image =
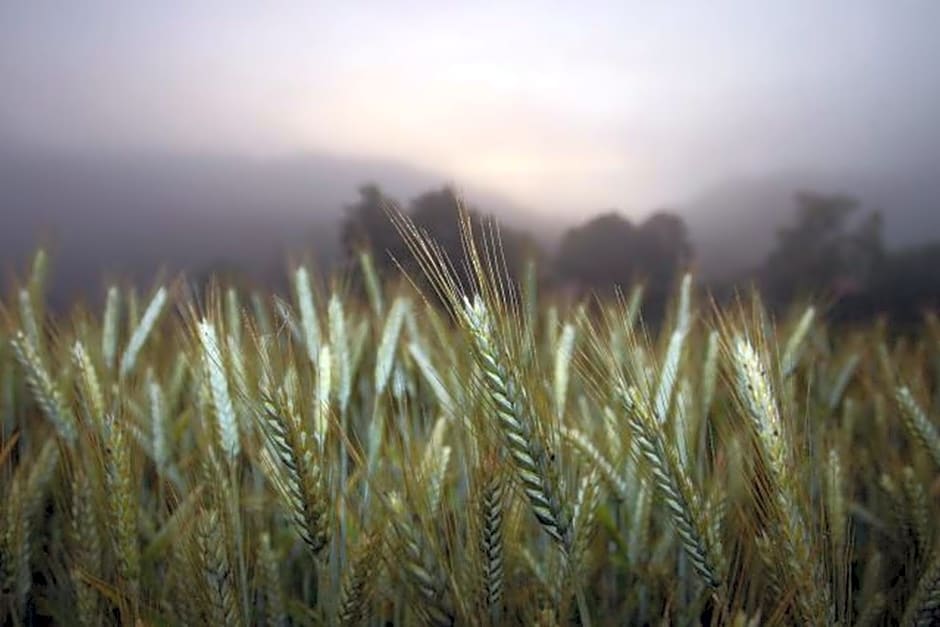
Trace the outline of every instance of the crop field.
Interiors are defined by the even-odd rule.
[[[413,283],[376,274],[368,254],[342,280],[320,277],[302,265],[291,270],[292,291],[281,296],[219,283],[202,292],[176,281],[143,293],[117,284],[107,289],[103,305],[53,313],[44,306],[47,260],[43,252],[0,311],[0,621],[8,624],[155,625],[773,625],[932,625],[940,621],[940,323],[929,314],[915,331],[901,336],[882,323],[832,329],[812,303],[773,317],[753,294],[719,307],[684,276],[662,324],[644,324],[642,286],[625,286],[622,298],[573,302],[538,293],[534,280],[509,281],[493,232],[474,237],[463,220],[465,259],[446,260],[431,240],[401,216],[396,222],[415,259]]]

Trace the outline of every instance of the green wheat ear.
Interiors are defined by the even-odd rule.
[[[87,414],[94,425],[99,429],[106,412],[104,396],[96,369],[81,340],[75,340],[72,351],[74,364],[79,373],[81,393],[85,403]]]
[[[70,547],[73,558],[73,567],[70,573],[75,594],[78,613],[77,618],[82,625],[89,627],[96,625],[100,619],[100,595],[88,582],[87,576],[98,577],[102,576],[102,548],[94,502],[94,492],[89,478],[82,467],[76,471],[72,482],[71,521]]]
[[[106,368],[110,371],[114,370],[117,351],[120,317],[120,290],[115,286],[110,286],[107,292],[105,309],[103,314],[101,348]]]
[[[714,535],[709,533],[709,525],[701,498],[696,492],[686,471],[682,467],[677,452],[666,442],[651,409],[634,387],[621,391],[623,404],[633,433],[635,445],[634,452],[638,466],[648,468],[661,499],[667,507],[683,548],[697,571],[707,585],[718,590],[724,585],[725,561],[719,546],[715,546],[712,541]]]
[[[492,330],[488,311],[482,301],[478,298],[466,304],[465,315],[474,344],[477,363],[482,373],[483,383],[518,479],[536,517],[548,534],[567,552],[571,547],[570,525],[557,484],[557,471],[549,457],[547,445],[529,413],[523,392],[506,367],[504,356],[499,354],[492,340]]]
[[[287,624],[284,593],[279,570],[279,563],[272,547],[270,533],[262,532],[259,538],[258,556],[259,568],[261,572],[265,622],[271,627],[280,627]]]
[[[504,478],[496,461],[490,458],[478,472],[482,483],[480,494],[480,517],[479,544],[483,598],[482,604],[489,617],[491,624],[500,624],[503,614],[505,554],[504,545],[505,525],[504,520],[507,492]]]
[[[237,458],[241,449],[237,417],[230,392],[228,376],[215,325],[205,320],[198,322],[197,329],[203,352],[203,362],[210,393],[221,448],[231,461]]]
[[[17,360],[25,372],[25,380],[42,412],[55,427],[63,439],[70,443],[74,442],[77,436],[76,422],[70,406],[66,404],[65,398],[56,383],[52,378],[42,361],[37,348],[33,341],[21,331],[17,331],[11,342]]]
[[[134,370],[140,352],[154,328],[162,312],[167,301],[168,295],[166,288],[160,287],[155,293],[131,335],[120,362],[120,374],[124,378]]]
[[[309,359],[315,364],[319,353],[320,337],[319,323],[314,303],[309,274],[304,266],[300,266],[295,273],[295,289],[297,297],[297,301],[301,316],[301,327],[303,331],[303,338]]]
[[[369,608],[374,592],[383,558],[384,544],[384,534],[379,532],[367,532],[359,540],[352,552],[350,560],[344,573],[337,617],[337,622],[342,625],[356,625],[368,618]]]
[[[138,497],[134,483],[134,473],[132,468],[131,453],[125,426],[112,415],[108,415],[105,422],[105,474],[108,498],[113,550],[118,566],[117,573],[121,583],[126,589],[131,602],[136,604],[139,593],[139,586],[141,574],[140,553],[138,534]]]
[[[25,488],[22,481],[17,481],[15,477],[8,489],[3,523],[2,548],[4,559],[0,567],[0,583],[4,596],[10,599],[10,614],[14,621],[25,618],[26,607],[32,584],[30,561],[31,555],[31,530],[27,512]]]
[[[904,424],[910,435],[924,451],[928,453],[938,469],[940,469],[940,434],[935,424],[929,420],[926,413],[918,403],[907,386],[900,386],[896,392],[896,397]]]
[[[282,411],[273,401],[267,400],[257,419],[267,442],[261,453],[261,461],[268,477],[278,492],[296,530],[313,556],[320,557],[330,540],[330,506],[325,474],[326,470],[321,464],[315,440],[305,429],[296,416]]]

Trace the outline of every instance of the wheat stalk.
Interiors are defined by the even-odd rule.
[[[593,443],[588,436],[575,428],[561,427],[559,431],[563,438],[570,443],[579,452],[587,458],[601,475],[620,500],[627,502],[629,490],[627,483],[613,465]]]
[[[778,551],[782,553],[789,586],[797,591],[794,599],[802,619],[814,623],[830,621],[831,609],[829,587],[823,578],[821,570],[813,558],[815,551],[810,542],[810,535],[805,518],[798,504],[797,483],[791,464],[791,452],[765,362],[748,339],[738,334],[733,340],[732,357],[736,375],[736,387],[766,460],[771,478],[772,518],[769,529],[773,536],[765,536],[762,552],[771,567],[780,568],[780,564],[770,555]]]

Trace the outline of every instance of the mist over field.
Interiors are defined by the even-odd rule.
[[[338,233],[344,207],[355,200],[358,185],[375,181],[393,198],[403,202],[451,180],[442,175],[391,161],[312,154],[275,158],[182,156],[178,155],[62,155],[28,152],[0,154],[0,197],[4,206],[0,245],[6,262],[23,262],[41,244],[52,246],[62,282],[95,288],[103,270],[129,274],[142,281],[160,267],[201,271],[215,264],[231,264],[257,277],[282,270],[288,253],[309,250],[314,258],[327,265],[340,261],[342,254]],[[867,208],[883,210],[886,220],[885,241],[890,248],[922,243],[940,237],[940,175],[933,161],[902,172],[832,176],[817,173],[781,172],[775,175],[740,177],[705,188],[667,207],[682,216],[688,224],[699,270],[711,277],[727,277],[756,266],[771,249],[777,229],[793,221],[793,192],[804,189],[843,191],[859,198]],[[561,212],[542,212],[514,201],[496,191],[459,186],[466,200],[488,210],[506,223],[529,231],[548,249],[556,248],[562,232],[573,224],[572,218]],[[642,217],[652,210],[628,213]]]

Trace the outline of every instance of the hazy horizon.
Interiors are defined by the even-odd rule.
[[[525,229],[551,247],[567,227],[614,209],[636,222],[665,208],[687,223],[698,271],[709,277],[730,276],[758,265],[773,245],[776,230],[793,219],[793,193],[801,189],[856,195],[865,210],[883,210],[885,243],[891,249],[940,239],[940,86],[939,3],[858,1],[766,3],[579,3],[436,3],[421,1],[396,3],[279,3],[256,7],[222,2],[133,5],[34,2],[0,4],[0,247],[4,267],[23,263],[38,242],[54,241],[65,285],[93,285],[105,271],[147,279],[158,266],[201,269],[233,264],[265,269],[281,265],[287,251],[307,250],[312,256],[339,259],[338,220],[361,184],[374,181],[403,203],[444,183],[455,183],[471,203]]]

